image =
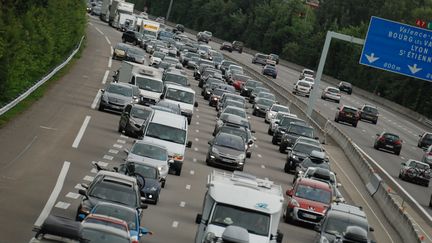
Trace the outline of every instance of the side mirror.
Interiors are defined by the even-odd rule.
[[[290,152],[292,151],[292,147],[287,147],[286,150]]]
[[[293,194],[293,188],[290,189],[286,191],[286,195],[291,197]]]
[[[116,172],[120,171],[119,170],[119,168],[117,167],[113,167],[113,170]]]
[[[275,124],[279,124],[279,121],[275,121]]]
[[[163,99],[164,97],[164,95],[162,93],[160,96],[160,99]]]
[[[212,141],[208,141],[208,145],[213,145],[213,142]]]
[[[246,153],[246,158],[251,158],[251,153],[252,152],[248,151]]]
[[[314,137],[315,140],[319,140],[319,137]]]
[[[381,135],[377,133],[376,136],[380,136]]]
[[[174,160],[173,159],[169,159],[168,162],[169,164],[173,164],[174,162]]]
[[[86,190],[82,189],[79,189],[79,194],[87,198],[87,195]]]
[[[103,89],[99,90],[103,93],[106,91]]]
[[[128,155],[130,151],[127,149],[125,149],[123,150],[126,155]]]
[[[422,135],[417,135],[420,137],[422,137]]]
[[[250,140],[249,139],[248,145],[252,145],[254,143],[254,139]],[[255,136],[254,138],[256,139]]]
[[[321,226],[322,225],[318,224],[314,226],[314,231],[319,232],[321,231]]]
[[[406,166],[406,163],[404,162],[401,163],[402,166]]]
[[[200,224],[202,220],[202,214],[197,214],[196,219],[195,217],[195,222],[196,224]]]
[[[256,133],[256,131],[255,130],[251,130],[251,133]]]
[[[374,228],[373,227],[369,227],[369,231],[372,232],[374,232]]]
[[[192,141],[188,141],[186,145],[187,148],[191,148],[192,144]]]

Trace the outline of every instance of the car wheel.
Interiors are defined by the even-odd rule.
[[[374,123],[373,124],[377,125],[375,124],[377,124],[377,120],[372,122]]]
[[[395,150],[395,155],[398,155],[399,157],[400,153],[400,150],[396,151]]]
[[[272,140],[272,144],[277,145],[277,141],[275,136],[273,136]]]
[[[252,113],[252,115],[257,116],[257,114],[255,110],[255,108]]]
[[[159,195],[158,195],[155,200],[153,204],[156,205],[157,205],[159,199]]]
[[[285,173],[289,173],[290,169],[289,164],[287,161],[284,166],[284,171]]]
[[[164,188],[165,188],[166,181],[165,180],[161,183],[161,187]]]
[[[348,94],[351,95],[352,93],[352,91],[349,91]]]
[[[334,119],[335,122],[339,123],[339,120],[336,116]]]
[[[175,174],[176,176],[180,176],[181,174],[182,167],[178,168],[177,167]]]
[[[269,126],[267,133],[270,135],[272,135],[273,134]]]
[[[118,131],[120,133],[124,132],[123,131],[123,128],[122,128],[120,123],[119,122]]]
[[[284,222],[290,224],[294,223],[293,222],[293,220],[291,216],[290,215],[289,209],[287,209],[286,212],[284,219]]]
[[[339,104],[340,102],[340,100],[338,100],[335,102]]]
[[[274,79],[278,78],[276,77],[278,76],[273,76]]]
[[[398,178],[401,179],[402,179],[402,177],[401,173],[399,173]]]
[[[265,123],[267,124],[271,123],[266,119],[265,118]]]
[[[125,43],[126,42],[125,38],[122,38],[122,42]]]
[[[378,146],[375,142],[373,147],[374,147],[375,150],[376,148],[378,151]]]
[[[291,92],[294,94],[296,94],[296,91],[294,90]]]
[[[357,127],[357,122],[356,122],[352,124],[354,126],[352,127]]]
[[[325,100],[326,99],[322,96],[321,95],[321,99]]]
[[[279,152],[281,153],[285,153],[286,149],[286,145],[281,142],[279,148]]]
[[[104,107],[101,103],[98,108],[99,111],[104,111]]]
[[[429,187],[429,182],[425,182],[424,185],[425,187]]]

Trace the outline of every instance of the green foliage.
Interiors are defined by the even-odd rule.
[[[310,68],[317,68],[327,30],[331,30],[360,38],[365,37],[371,16],[377,16],[414,25],[416,19],[420,18],[430,21],[432,14],[432,0],[426,0],[413,1],[409,0],[329,0],[321,1],[319,8],[315,9],[305,4],[306,0],[174,0],[170,20],[179,23],[196,30],[208,30],[221,39],[232,41],[239,40],[243,41],[247,47],[267,53],[279,53],[282,58]],[[419,80],[363,66],[358,64],[362,47],[357,45],[339,41],[333,41],[328,56],[324,72],[339,79],[351,82],[356,86],[379,94],[388,99],[410,108],[431,118],[432,116],[432,83]],[[170,0],[131,0],[142,6],[147,6],[150,14],[157,16],[165,16]]]
[[[76,46],[84,32],[86,20],[85,13],[85,5],[84,1],[69,0],[11,0],[9,1],[0,1],[0,39],[0,105],[7,103],[29,88],[37,81],[65,59]]]

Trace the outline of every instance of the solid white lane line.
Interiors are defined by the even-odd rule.
[[[86,129],[91,118],[91,116],[86,116],[82,125],[72,145],[73,148],[78,148],[80,142],[83,136]]]
[[[114,154],[118,154],[119,151],[114,149],[109,149],[109,151],[107,152]]]
[[[94,28],[101,34],[104,35],[104,33],[97,27]]]
[[[179,223],[177,222],[179,221],[173,221],[172,226],[173,228],[177,228]]]
[[[103,158],[103,159],[110,160],[111,160],[115,157],[108,155],[104,155]]]
[[[185,207],[186,203],[183,201],[181,201],[179,205],[181,207]]]
[[[53,190],[46,204],[41,213],[34,224],[36,227],[40,227],[50,213],[54,204],[57,199],[59,194],[62,189],[66,176],[70,166],[70,162],[66,161],[64,161],[64,163],[59,175],[57,181]]]
[[[109,74],[109,70],[106,70],[102,80],[102,84],[105,84],[107,80]]]
[[[96,106],[100,99],[101,95],[102,94],[100,90],[99,89],[91,105],[91,109],[96,109]]]
[[[108,37],[106,35],[105,38],[108,44],[111,45],[111,43]]]
[[[111,68],[112,64],[112,60],[110,56],[109,59],[108,64],[108,68]]]
[[[83,180],[91,182],[94,180],[94,177],[86,175],[83,179]]]
[[[66,202],[59,201],[55,206],[56,208],[67,209],[70,205],[70,203],[66,203]]]
[[[118,138],[117,143],[124,144],[127,142],[124,140],[119,139]]]
[[[122,148],[123,146],[119,144],[114,144],[113,147],[118,148]]]
[[[67,198],[78,199],[80,196],[80,194],[72,192],[68,192],[66,195]]]
[[[186,189],[189,190],[191,189],[191,185],[186,185]]]

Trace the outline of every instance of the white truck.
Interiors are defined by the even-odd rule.
[[[142,24],[140,32],[144,35],[153,36],[156,40],[157,38],[158,32],[160,29],[160,23],[158,22],[153,21],[145,19],[143,19],[142,22]]]
[[[103,0],[101,7],[101,10],[100,19],[105,22],[108,22],[109,18],[109,16],[110,10],[109,10],[112,3],[112,0]]]
[[[217,242],[226,232],[225,231],[234,226],[242,228],[248,232],[248,237],[241,234],[237,235],[243,239],[238,239],[238,242],[263,243],[267,243],[274,242],[278,243],[282,242],[283,234],[278,231],[278,227],[281,216],[283,212],[283,206],[284,200],[281,187],[266,179],[259,179],[252,175],[245,173],[236,171],[232,174],[218,171],[214,171],[208,176],[207,191],[204,198],[202,213],[197,215],[196,220],[198,227],[195,239],[195,243],[211,242]]]
[[[118,79],[119,82],[128,83],[133,84],[139,87],[140,91],[141,99],[141,103],[145,105],[154,105],[159,101],[163,91],[162,72],[158,69],[135,63],[123,61],[119,70]]]
[[[126,13],[118,13],[115,17],[112,24],[113,27],[118,29],[124,32],[125,31],[131,29],[131,30],[135,30],[135,25],[136,19],[135,15]]]
[[[113,0],[112,4],[111,5],[109,17],[109,21],[108,22],[110,26],[113,26],[113,23],[114,21],[120,13],[128,14],[133,15],[134,5],[133,3],[126,2],[123,0]]]

